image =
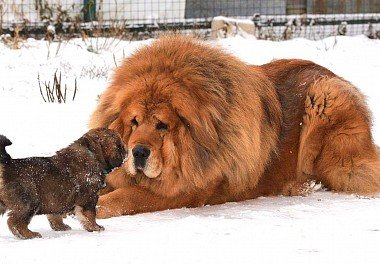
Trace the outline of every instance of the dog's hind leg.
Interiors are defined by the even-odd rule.
[[[370,128],[371,124],[370,115],[363,97],[353,85],[339,78],[322,78],[314,83],[310,89],[306,99],[304,121],[300,141],[300,150],[298,158],[298,171],[320,181],[327,187],[335,191],[368,195],[380,193],[380,159],[372,139]]]
[[[28,223],[29,225],[31,219],[34,215],[34,211],[30,210],[26,210],[18,211],[13,210],[9,213],[9,217],[7,222],[10,230],[16,237],[23,239],[27,239],[38,238],[42,237],[40,233],[36,232],[32,232],[32,231],[28,229]]]
[[[65,224],[64,224],[62,215],[50,214],[46,216],[52,229],[56,231],[64,231],[71,230],[71,228],[69,225]]]

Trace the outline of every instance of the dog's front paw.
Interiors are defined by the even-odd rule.
[[[315,160],[318,154],[318,152],[316,151],[312,151],[312,149],[307,149],[305,154],[302,155],[301,160],[301,164],[300,166],[302,174],[303,172],[306,176],[310,177],[314,175],[315,174],[314,172]]]
[[[101,219],[109,218],[111,217],[110,214],[111,216],[111,211],[109,210],[104,206],[102,206],[98,205],[97,207],[96,205],[96,218]]]
[[[106,206],[98,205],[96,208],[96,218],[100,219],[104,219],[113,217],[117,216],[121,216],[122,214],[119,213]]]
[[[117,216],[121,216],[122,214],[112,206],[112,202],[108,202],[110,201],[104,196],[101,196],[98,201],[98,203],[96,207],[96,218],[101,219],[109,218]]]

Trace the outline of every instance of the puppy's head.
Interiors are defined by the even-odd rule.
[[[89,155],[93,155],[98,161],[102,167],[103,171],[108,172],[112,170],[113,168],[121,166],[125,158],[126,152],[124,145],[120,137],[116,131],[110,129],[104,128],[98,128],[90,130],[84,135],[83,135],[79,141],[81,145],[86,147],[89,153]]]

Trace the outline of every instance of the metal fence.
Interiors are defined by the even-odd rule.
[[[247,19],[254,22],[256,38],[280,40],[295,37],[305,37],[313,39],[317,39],[333,35],[348,35],[365,34],[373,38],[380,38],[380,0],[267,0],[172,0],[130,0],[126,1],[102,0],[0,0],[0,33],[7,33],[21,32],[26,35],[46,32],[49,27],[54,29],[58,35],[77,34],[84,31],[90,34],[96,29],[105,32],[117,32],[124,35],[130,33],[135,35],[172,30],[199,30],[206,34],[211,34],[211,21],[216,16],[225,16],[230,18]]]

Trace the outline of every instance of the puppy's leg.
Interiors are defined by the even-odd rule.
[[[7,209],[5,205],[5,204],[2,203],[0,199],[0,216],[4,214],[5,213]]]
[[[9,215],[8,221],[7,221],[10,231],[17,237],[23,239],[27,239],[38,238],[42,237],[40,233],[36,232],[33,232],[27,228],[30,221],[34,214],[34,211],[28,210],[20,211],[12,210]]]
[[[47,218],[52,229],[56,231],[64,231],[71,230],[71,228],[70,226],[63,223],[63,219],[62,215],[49,214],[48,216],[47,214]]]
[[[369,112],[365,104],[364,99],[357,89],[347,82],[338,78],[328,78],[317,81],[312,87],[309,92],[306,104],[306,121],[301,136],[301,146],[298,165],[300,171],[318,179],[327,187],[336,191],[361,194],[374,194],[380,192],[380,160],[371,136]]]
[[[95,219],[96,217],[95,210],[95,206],[91,207],[94,209],[87,209],[90,207],[84,207],[76,205],[74,211],[75,215],[82,225],[84,229],[90,232],[97,231],[103,231],[104,227],[97,224]]]

